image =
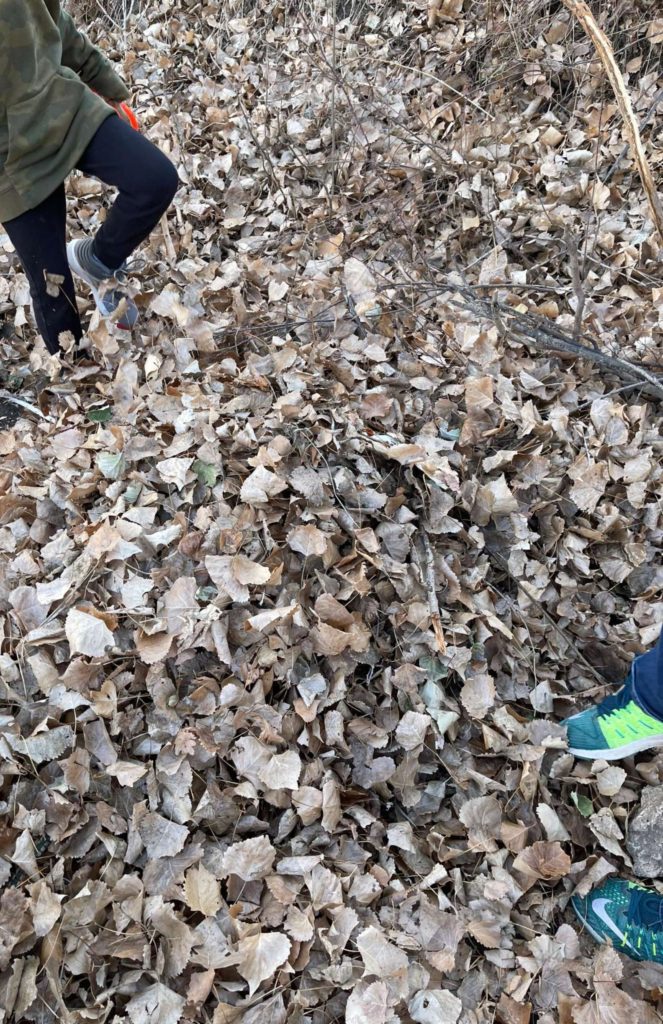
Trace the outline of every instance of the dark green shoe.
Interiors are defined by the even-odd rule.
[[[636,960],[663,963],[663,897],[655,890],[621,879],[607,881],[584,897],[573,897],[572,904],[577,915],[584,926],[597,942],[610,944],[618,951]]]

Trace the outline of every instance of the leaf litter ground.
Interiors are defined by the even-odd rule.
[[[608,88],[585,37],[555,5],[530,5],[521,18],[492,4],[338,2],[336,12],[323,4],[152,3],[110,31],[149,134],[177,160],[184,183],[172,214],[150,242],[135,287],[145,320],[132,340],[93,319],[82,357],[55,364],[34,339],[26,284],[5,244],[0,306],[9,319],[2,341],[4,395],[21,394],[42,416],[17,409],[0,424],[0,809],[0,1020],[44,1022],[392,1024],[589,1024],[657,1020],[663,973],[593,946],[570,913],[569,896],[632,866],[624,839],[642,787],[663,780],[663,761],[646,755],[621,767],[573,762],[559,720],[622,678],[632,658],[656,640],[661,620],[660,405],[587,361],[537,349],[511,333],[498,303],[656,372],[663,363],[659,250]],[[620,57],[655,168],[663,26],[646,4],[600,11]],[[77,177],[70,212],[74,228],[92,231],[104,213],[97,183]],[[492,318],[467,306],[467,287],[496,301]]]

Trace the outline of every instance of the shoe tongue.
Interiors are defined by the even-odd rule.
[[[646,892],[635,890],[632,895],[629,907],[628,916],[632,924],[656,931],[663,931],[663,897],[654,891]]]
[[[632,682],[630,673],[620,690],[616,693],[611,695],[603,700],[599,706],[599,714],[608,714],[624,707],[633,699]]]

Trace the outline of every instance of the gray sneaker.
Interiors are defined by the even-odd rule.
[[[98,310],[103,317],[111,320],[122,330],[132,330],[139,318],[139,312],[134,302],[122,291],[110,283],[112,279],[121,282],[124,276],[124,266],[114,272],[105,267],[92,252],[92,239],[70,241],[67,246],[68,261],[72,272],[87,284],[91,290]]]

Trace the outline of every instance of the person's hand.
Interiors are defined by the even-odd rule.
[[[126,102],[110,102],[110,104],[115,110],[118,115],[136,131],[140,131],[140,125],[138,120],[133,111]]]

